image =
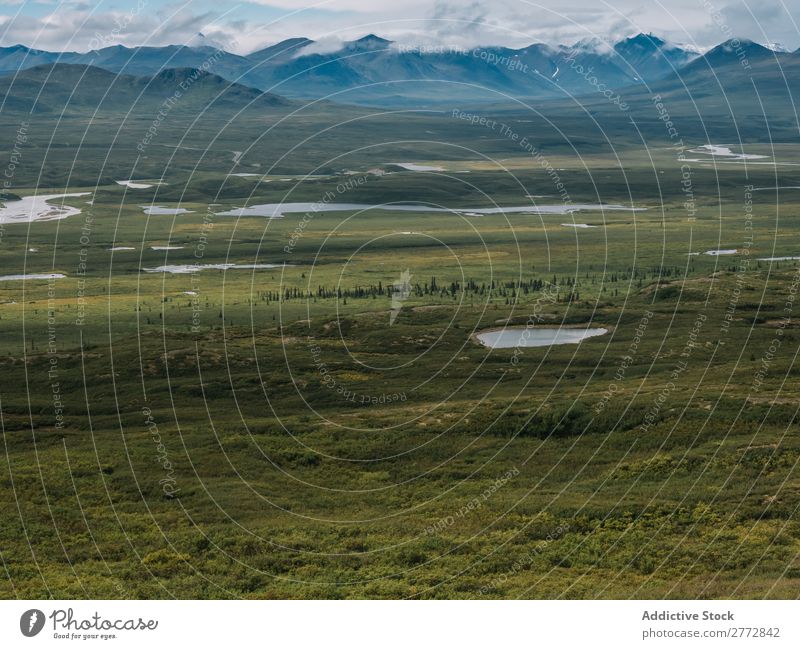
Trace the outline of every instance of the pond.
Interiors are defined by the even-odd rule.
[[[410,171],[424,172],[425,171],[445,171],[444,167],[438,166],[428,165],[416,163],[390,163]]]
[[[474,335],[482,345],[494,349],[501,349],[521,347],[544,347],[554,345],[577,344],[588,338],[599,336],[608,333],[608,328],[580,328],[535,326],[531,327],[511,327],[485,331]]]
[[[258,269],[273,269],[280,268],[282,264],[245,264],[221,263],[219,264],[188,264],[164,265],[153,268],[143,268],[143,272],[152,273],[191,274],[205,270],[220,270],[249,269],[253,270]]]
[[[689,151],[693,153],[699,153],[716,157],[721,157],[736,160],[747,160],[762,159],[768,157],[763,155],[740,153],[733,152],[729,146],[710,144],[708,145],[703,145]]]
[[[183,208],[172,208],[156,205],[146,206],[140,206],[146,215],[177,215],[191,212],[190,210]]]
[[[62,201],[55,204],[50,202],[58,199],[87,196],[92,192],[77,192],[79,193],[45,194],[28,196],[16,201],[7,201],[4,206],[0,208],[0,224],[10,224],[63,219],[81,213],[80,209],[67,205]]]
[[[64,278],[66,275],[59,273],[30,273],[28,274],[22,274],[6,275],[0,276],[0,281],[13,281],[36,280],[44,280]]]
[[[118,180],[114,183],[132,189],[148,189],[153,187],[157,185],[167,184],[160,181],[147,182],[143,182],[131,180]]]
[[[282,218],[284,214],[310,212],[364,211],[373,209],[389,211],[460,214],[468,216],[479,216],[499,214],[568,214],[582,210],[603,211],[616,211],[635,212],[646,208],[635,208],[614,204],[546,204],[504,207],[447,209],[418,204],[408,204],[392,203],[379,205],[348,203],[286,203],[260,204],[218,212],[216,216],[258,216],[270,218]]]

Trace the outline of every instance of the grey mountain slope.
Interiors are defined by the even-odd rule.
[[[500,47],[478,48],[465,51],[431,51],[401,48],[387,40],[370,33],[362,38],[345,43],[335,52],[313,51],[311,40],[304,38],[289,39],[242,57],[207,46],[126,47],[114,46],[84,53],[31,50],[22,46],[0,48],[0,73],[56,62],[90,65],[133,75],[151,75],[168,68],[201,68],[230,80],[292,97],[319,98],[334,92],[346,91],[350,101],[379,100],[385,95],[397,95],[398,89],[384,86],[398,81],[407,83],[401,94],[411,101],[417,96],[429,96],[430,81],[443,81],[460,85],[456,93],[476,99],[493,99],[496,92],[528,97],[553,97],[585,91],[585,81],[578,70],[591,69],[613,87],[655,79],[671,72],[674,66],[691,58],[691,54],[651,36],[638,36],[603,50],[583,46],[555,47],[539,44],[517,49]]]

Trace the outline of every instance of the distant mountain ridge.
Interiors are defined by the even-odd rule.
[[[749,63],[771,58],[777,61],[799,58],[800,54],[773,49],[745,40],[732,39],[702,54],[690,48],[672,44],[652,34],[639,34],[612,44],[597,40],[581,41],[571,46],[535,44],[523,48],[487,47],[467,49],[402,46],[370,33],[359,39],[343,43],[333,51],[307,38],[292,38],[242,56],[202,44],[195,46],[133,47],[113,46],[85,53],[36,50],[20,45],[0,48],[0,74],[13,74],[31,67],[59,63],[89,65],[112,72],[138,76],[152,76],[169,69],[196,68],[232,82],[290,98],[308,99],[329,98],[344,103],[432,103],[465,99],[497,102],[510,97],[545,99],[590,94],[599,83],[606,89],[640,85],[647,86],[687,72],[726,66],[744,60]]]
[[[61,186],[65,173],[87,185],[96,181],[99,166],[104,179],[162,177],[164,154],[184,172],[226,170],[257,174],[277,163],[288,173],[307,173],[311,159],[326,173],[344,170],[332,164],[346,148],[362,146],[365,130],[382,142],[423,138],[470,148],[480,143],[495,155],[519,155],[520,148],[498,132],[471,124],[483,115],[511,127],[545,151],[564,151],[565,141],[574,152],[598,153],[646,141],[673,147],[713,142],[800,142],[797,105],[800,98],[800,54],[777,52],[748,41],[729,41],[697,56],[648,37],[629,39],[608,49],[587,41],[567,50],[539,44],[522,50],[488,48],[466,51],[399,51],[374,37],[354,42],[332,55],[324,46],[300,38],[253,53],[247,76],[221,70],[235,70],[236,57],[210,47],[170,49],[171,62],[161,65],[162,48],[115,48],[104,53],[105,64],[122,54],[128,55],[121,73],[88,64],[50,62],[0,75],[0,117],[9,134],[36,117],[25,148],[26,164],[17,170],[16,182],[49,187]],[[273,87],[279,92],[299,88],[336,101],[298,101],[254,87],[253,75],[266,72],[284,80]],[[365,156],[364,169],[381,168],[387,159],[414,159],[415,152],[383,158],[376,152]],[[641,79],[647,67],[667,73],[655,81]],[[298,132],[313,145],[295,154]],[[232,176],[231,181],[252,192],[251,181]],[[391,106],[389,110],[353,105],[359,103]],[[104,149],[115,153],[107,166],[103,161]],[[136,69],[159,70],[153,73],[130,74]],[[187,67],[171,67],[174,61],[194,64]],[[454,119],[454,109],[471,119]],[[82,161],[73,174],[78,151]],[[36,51],[32,56],[41,61],[46,56]],[[335,123],[336,137],[327,134]]]
[[[237,110],[243,107],[267,108],[287,106],[290,102],[281,97],[229,81],[217,75],[195,68],[168,68],[148,76],[115,73],[96,66],[59,62],[38,65],[10,75],[0,76],[0,109],[5,112],[17,110],[33,113],[76,113],[84,115],[97,111],[116,111],[120,112],[143,111],[148,114],[156,113],[169,98],[182,99],[170,105],[170,110],[202,111],[210,107]]]

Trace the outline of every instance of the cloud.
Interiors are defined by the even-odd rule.
[[[328,54],[341,50],[345,41],[340,36],[328,36],[316,41],[309,45],[298,50],[294,57],[303,56],[313,54]]]
[[[695,30],[695,35],[698,40],[707,44],[714,44],[733,37],[746,38],[763,43],[782,43],[794,49],[800,44],[798,36],[798,26],[785,3],[779,0],[761,0],[757,3],[747,3],[743,1],[716,3],[712,0],[705,0],[700,4],[706,9],[703,24]]]
[[[96,4],[78,0],[70,3],[54,3],[50,12],[42,17],[4,3],[6,15],[0,17],[0,45],[22,43],[43,49],[85,51],[102,36],[105,44],[140,45],[182,44],[192,41],[200,31],[211,41],[237,53],[247,53],[287,38],[303,36],[319,42],[318,51],[328,51],[371,32],[401,43],[433,44],[462,47],[497,45],[520,47],[537,42],[570,44],[588,38],[615,40],[641,32],[652,32],[668,39],[709,47],[727,38],[711,13],[717,13],[734,34],[760,41],[780,42],[795,49],[800,43],[797,27],[785,4],[779,0],[759,0],[758,4],[737,0],[660,0],[644,3],[639,0],[470,0],[404,0],[400,2],[380,2],[376,0],[339,0],[298,5],[298,0],[252,0],[215,9],[213,4],[202,4],[206,11],[198,11],[199,1],[179,4],[156,0],[116,0],[128,4]],[[144,9],[130,16],[138,1],[146,3]]]
[[[303,12],[320,11],[361,13],[362,14],[381,14],[386,12],[386,7],[381,5],[380,0],[321,0],[317,1],[309,0],[305,1],[291,0],[247,0],[252,4],[292,10]],[[430,7],[432,0],[404,0],[402,9],[409,11]]]
[[[217,22],[221,14],[210,12],[196,13],[183,9],[150,6],[153,1],[138,0],[130,9],[100,12],[82,5],[55,8],[52,12],[40,17],[21,15],[0,17],[0,24],[3,28],[0,43],[5,46],[20,43],[39,49],[85,51],[115,45],[124,46],[182,44],[197,38],[199,31],[224,45],[235,43],[236,30],[231,21]]]

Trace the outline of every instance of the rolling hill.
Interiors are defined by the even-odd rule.
[[[670,44],[655,36],[640,34],[611,45],[597,41],[583,41],[570,46],[535,44],[523,48],[489,47],[467,49],[408,47],[370,34],[362,38],[344,43],[334,51],[326,51],[308,38],[291,38],[243,57],[208,46],[124,47],[118,45],[84,53],[35,50],[19,45],[0,49],[0,72],[9,73],[43,64],[62,63],[89,65],[114,72],[140,76],[152,75],[169,68],[200,68],[232,81],[293,98],[318,99],[335,93],[343,103],[412,103],[441,101],[441,82],[450,84],[446,96],[481,101],[496,101],[504,94],[540,98],[582,93],[587,89],[583,71],[590,69],[611,87],[650,82],[665,76],[697,56],[695,52]]]
[[[150,76],[138,76],[114,73],[98,67],[81,64],[48,63],[0,77],[0,104],[4,111],[15,110],[36,113],[77,113],[84,114],[88,111],[104,110],[132,112],[157,110],[158,106],[171,98],[176,99],[170,110],[199,111],[211,108],[225,108],[240,109],[251,104],[261,107],[289,106],[289,101],[279,96],[229,81],[215,74],[192,68],[171,68],[162,70]]]

